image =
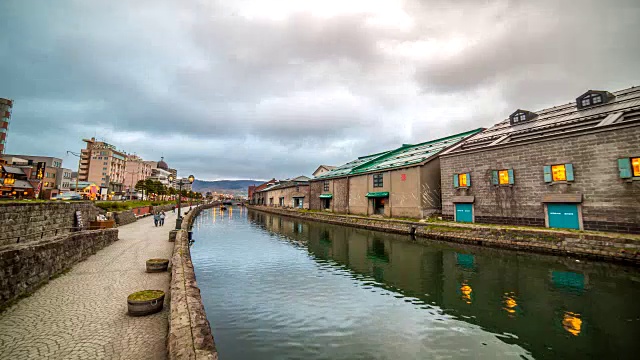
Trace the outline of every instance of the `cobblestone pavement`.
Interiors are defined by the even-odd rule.
[[[166,300],[163,311],[149,316],[139,317],[128,317],[126,298],[132,292],[147,289],[169,290],[170,273],[145,273],[145,260],[156,257],[170,258],[173,246],[168,240],[168,234],[175,226],[176,215],[168,212],[164,227],[154,227],[152,216],[144,218],[136,222],[119,228],[119,240],[80,263],[76,264],[70,272],[53,280],[0,315],[0,359],[164,359],[166,355],[166,339],[168,328],[168,304]]]

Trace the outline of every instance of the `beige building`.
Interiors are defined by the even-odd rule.
[[[92,138],[82,140],[87,143],[86,148],[81,150],[81,156],[79,172],[79,181],[85,181],[94,183],[102,188],[107,188],[111,192],[121,193],[124,191],[125,175],[125,166],[127,157],[126,153],[117,150],[113,145]]]
[[[145,161],[137,155],[128,155],[125,167],[125,178],[124,185],[127,192],[135,192],[135,186],[139,180],[145,180],[152,175],[152,167],[151,162]]]
[[[301,176],[296,178],[281,181],[269,186],[262,190],[255,192],[258,199],[258,204],[276,207],[309,209],[309,177]]]
[[[439,154],[444,150],[451,148],[463,140],[478,133],[482,128],[417,144],[405,144],[394,150],[363,157],[324,173],[314,179],[311,186],[311,209],[323,209],[362,215],[380,215],[388,217],[400,217],[423,218],[441,210],[441,183]]]

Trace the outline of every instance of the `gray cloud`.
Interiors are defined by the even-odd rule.
[[[164,157],[183,174],[193,173],[200,178],[269,178],[311,173],[320,163],[337,165],[362,155],[493,124],[518,107],[533,109],[570,101],[589,87],[612,90],[640,84],[639,47],[634,30],[640,22],[640,6],[634,0],[560,2],[486,1],[409,0],[402,2],[275,1],[267,5],[251,0],[231,2],[190,0],[87,2],[18,0],[1,2],[0,43],[0,56],[0,96],[16,99],[8,137],[8,151],[64,157],[65,151],[83,148],[82,138],[95,136],[148,159]],[[65,167],[76,167],[75,157],[65,157]]]

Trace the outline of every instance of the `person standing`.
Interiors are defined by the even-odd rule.
[[[160,219],[159,213],[155,212],[157,213],[154,213],[153,218],[154,216],[154,223],[156,227],[158,226]]]
[[[163,210],[160,214],[160,226],[164,226],[164,223],[166,215],[164,211]]]

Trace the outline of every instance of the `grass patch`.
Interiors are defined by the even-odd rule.
[[[100,208],[110,212],[119,211],[129,210],[135,208],[149,206],[157,206],[169,204],[173,204],[173,201],[150,201],[134,200],[132,201],[114,201],[96,202],[95,205]]]
[[[159,298],[164,295],[164,292],[160,290],[144,290],[129,295],[127,300],[134,301],[146,301],[155,299]]]
[[[439,225],[430,225],[425,228],[428,229],[437,231],[450,232],[466,232],[469,230],[473,230],[471,229],[454,227]]]

